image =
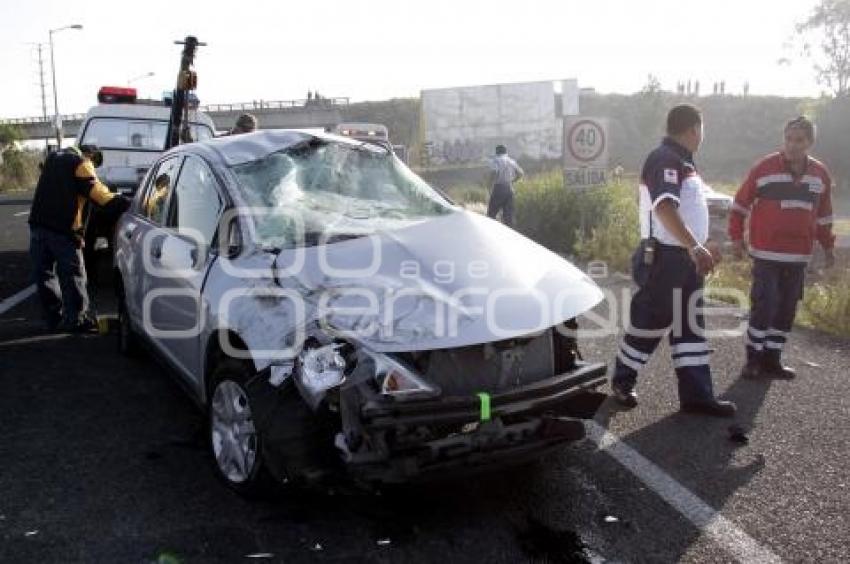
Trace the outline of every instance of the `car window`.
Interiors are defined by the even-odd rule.
[[[174,157],[162,161],[156,168],[149,178],[149,184],[140,205],[140,213],[158,225],[164,225],[166,206],[169,195],[176,179],[180,163],[182,159],[178,157]]]
[[[195,235],[199,233],[203,241],[208,245],[212,244],[220,215],[223,208],[223,203],[217,188],[217,182],[209,167],[199,157],[188,157],[183,166],[171,199],[168,226],[176,228],[180,232]]]

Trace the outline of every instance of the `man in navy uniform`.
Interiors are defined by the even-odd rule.
[[[648,157],[642,170],[640,191],[641,243],[632,258],[633,274],[638,287],[630,306],[630,324],[619,346],[612,382],[613,395],[620,404],[631,408],[637,405],[636,383],[638,375],[663,337],[668,334],[682,411],[725,417],[734,416],[737,407],[731,402],[719,400],[714,395],[709,362],[709,349],[705,339],[701,295],[704,279],[720,256],[707,250],[709,218],[704,185],[692,160],[704,137],[701,112],[693,105],[679,105],[670,110],[667,119],[667,137]]]

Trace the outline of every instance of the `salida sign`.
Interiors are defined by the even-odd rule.
[[[604,185],[606,181],[606,171],[608,163],[608,129],[607,119],[590,117],[574,116],[564,117],[564,179],[566,187],[588,187]]]

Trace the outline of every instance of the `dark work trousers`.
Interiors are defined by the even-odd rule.
[[[86,285],[86,274],[81,250],[73,236],[59,233],[36,226],[31,226],[30,253],[33,266],[35,282],[43,310],[44,319],[49,327],[55,327],[61,321],[71,326],[76,325],[88,314],[89,302]]]
[[[645,365],[663,337],[668,336],[677,379],[680,402],[696,403],[712,401],[714,397],[709,361],[710,352],[704,336],[704,324],[702,292],[704,279],[698,273],[688,253],[684,248],[657,244],[654,263],[650,266],[643,264],[642,248],[638,249],[632,259],[634,278],[639,287],[630,304],[630,323],[620,344],[612,380],[614,385],[629,390],[635,386],[638,373]]]
[[[752,271],[751,306],[749,324],[746,341],[747,359],[752,362],[761,358],[772,361],[779,361],[785,344],[790,333],[795,318],[797,305],[803,294],[806,264],[798,262],[794,263],[758,259],[754,259]]]
[[[488,205],[487,215],[491,218],[495,219],[500,211],[502,212],[502,220],[504,224],[513,227],[514,221],[514,192],[511,185],[498,183],[493,186]]]

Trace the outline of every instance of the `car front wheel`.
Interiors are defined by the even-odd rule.
[[[214,370],[208,415],[210,448],[215,468],[220,478],[230,487],[239,493],[248,497],[256,497],[269,491],[273,482],[265,466],[263,458],[263,439],[256,427],[250,398],[245,387],[251,373],[244,364],[233,360],[225,360]]]

